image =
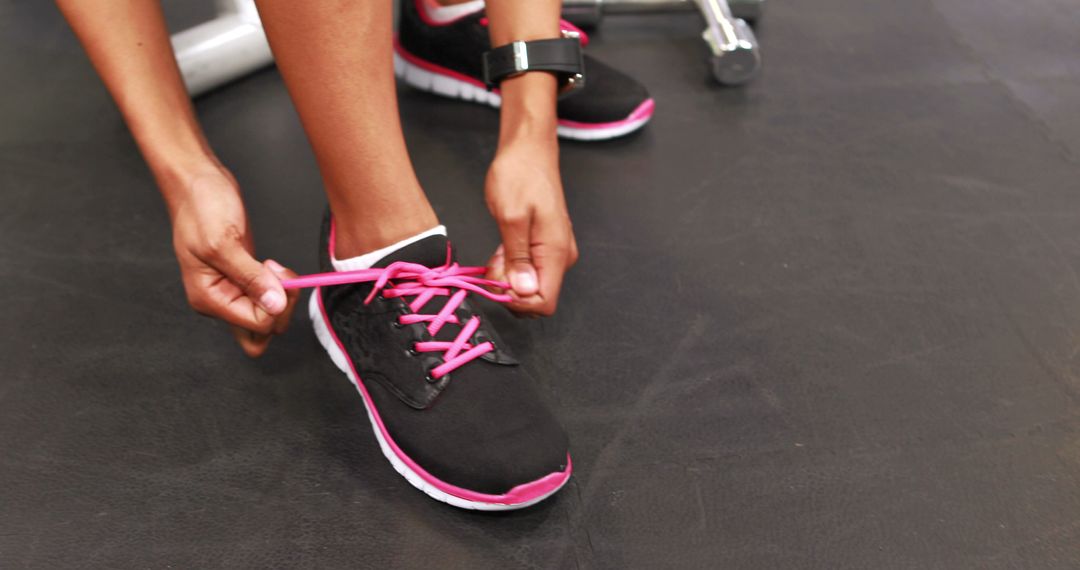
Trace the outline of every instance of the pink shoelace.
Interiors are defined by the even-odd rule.
[[[434,268],[407,262],[395,262],[384,268],[316,274],[283,280],[282,285],[288,289],[374,282],[374,287],[363,303],[368,304],[381,292],[384,298],[414,297],[408,305],[412,313],[399,316],[398,323],[402,325],[425,323],[429,334],[436,335],[446,323],[461,324],[461,329],[453,341],[425,341],[413,343],[415,352],[442,352],[444,363],[431,370],[431,378],[436,379],[495,349],[494,344],[488,340],[473,346],[468,341],[480,326],[480,318],[474,315],[463,325],[454,313],[470,293],[476,293],[494,301],[504,303],[510,300],[510,295],[493,293],[484,288],[486,285],[508,290],[510,284],[478,277],[487,271],[482,267],[463,267],[448,261],[446,265]],[[420,314],[420,310],[436,296],[450,297],[437,314]]]

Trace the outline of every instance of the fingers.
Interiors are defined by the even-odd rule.
[[[184,279],[190,305],[201,314],[223,320],[233,325],[264,334],[269,334],[272,330],[274,318],[254,303],[238,286],[210,267],[202,267],[185,273]]]
[[[535,309],[536,313],[545,316],[554,315],[559,298],[564,277],[567,270],[572,264],[569,260],[569,249],[562,247],[555,247],[541,249],[533,256],[540,271],[539,296],[542,300]]]
[[[287,291],[287,306],[279,315],[270,315],[251,303],[249,298],[242,294],[237,287],[231,294],[238,295],[232,302],[225,305],[216,315],[230,323],[233,335],[246,355],[250,357],[258,357],[264,353],[274,335],[284,333],[288,328],[292,313],[299,298],[299,290]],[[273,260],[265,260],[264,265],[279,279],[294,278],[296,274]]]
[[[509,306],[511,310],[520,313],[539,316],[550,316],[554,314],[556,309],[563,279],[567,268],[566,253],[556,248],[539,246],[534,249],[534,258],[538,272],[538,293],[527,297],[520,297],[515,295]]]
[[[490,259],[487,264],[487,271],[484,278],[493,281],[506,282],[504,246],[500,244]],[[505,289],[489,286],[488,289],[497,293],[505,293]]]
[[[211,267],[204,267],[185,272],[185,285],[191,305],[200,313],[223,320],[230,324],[234,336],[246,355],[254,357],[261,355],[266,349],[273,335],[284,333],[287,329],[294,309],[299,299],[299,291],[288,291],[284,307],[277,315],[270,314],[259,305],[238,285]],[[280,287],[280,279],[295,277],[295,273],[272,260],[258,265],[270,274],[275,284]]]
[[[264,353],[273,335],[284,333],[288,328],[292,313],[299,298],[299,291],[288,291],[286,308],[279,315],[271,315],[255,305],[234,283],[221,279],[206,291],[204,297],[209,299],[207,306],[197,308],[201,313],[223,319],[230,324],[232,332],[245,354],[251,357],[257,357]],[[263,264],[280,279],[296,277],[295,273],[272,260],[267,260]]]
[[[220,272],[233,283],[260,309],[271,315],[280,315],[288,307],[288,299],[282,286],[272,270],[255,259],[244,245],[242,235],[238,229],[233,228],[219,243],[214,244],[203,257],[203,261]]]
[[[197,262],[193,262],[190,271],[184,271],[189,300],[194,308],[201,313],[218,318],[252,332],[265,335],[287,326],[289,299],[271,267],[255,260],[244,243],[244,237],[236,227],[229,227],[222,237],[201,250],[195,252]]]
[[[276,334],[282,334],[286,331],[291,320],[291,316],[299,299],[300,292],[299,289],[286,290],[287,304],[285,310],[274,318],[274,323],[273,332]],[[297,277],[296,273],[282,266],[272,259],[268,259],[264,263],[275,275],[280,280],[288,279]]]
[[[234,336],[244,353],[248,356],[253,358],[261,356],[267,348],[272,337],[271,335],[266,335],[253,332],[238,326],[232,326],[231,329]]]
[[[569,224],[538,222],[533,229],[535,236],[531,251],[531,261],[538,274],[537,293],[527,296],[513,295],[509,308],[520,314],[540,316],[551,316],[555,312],[565,272],[576,260],[577,254],[573,235]]]
[[[526,212],[518,214],[503,216],[498,222],[503,244],[505,276],[516,295],[523,298],[532,296],[537,294],[539,290],[539,281],[537,271],[532,260],[531,242],[532,218],[531,213]]]

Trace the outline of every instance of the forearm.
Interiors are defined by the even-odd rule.
[[[143,155],[158,181],[166,201],[171,209],[186,185],[180,180],[216,162],[198,124],[173,54],[160,3],[150,0],[57,0],[58,5],[84,47],[91,61],[119,108]]]
[[[557,147],[556,131],[557,121],[556,115],[557,79],[552,73],[533,72],[506,79],[500,85],[501,98],[500,146],[513,142],[524,140],[551,147]],[[487,12],[490,23],[491,46],[501,46],[514,41],[526,41],[559,37],[560,31],[559,23],[561,6],[560,0],[486,0]]]

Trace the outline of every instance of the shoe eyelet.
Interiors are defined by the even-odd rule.
[[[415,357],[419,355],[420,353],[414,348],[416,347],[410,347],[405,350],[406,355],[410,357]]]
[[[396,319],[392,321],[391,326],[396,329],[401,329],[405,326],[404,323],[401,323],[400,320]]]
[[[492,351],[496,351],[498,348],[495,342],[482,331],[478,331],[474,336],[475,341],[472,345],[477,346],[486,343],[490,343],[492,347]]]

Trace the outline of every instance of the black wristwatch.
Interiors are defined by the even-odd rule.
[[[560,94],[582,88],[585,82],[585,71],[579,33],[564,31],[561,38],[527,41],[516,41],[493,49],[483,54],[483,77],[488,89],[494,89],[504,79],[532,71],[545,71],[554,73],[560,80]]]

